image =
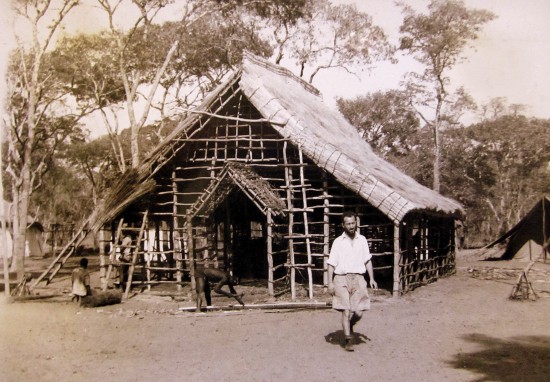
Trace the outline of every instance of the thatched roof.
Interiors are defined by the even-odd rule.
[[[356,129],[338,112],[329,108],[312,87],[283,69],[251,55],[247,55],[243,63],[242,75],[239,84],[244,93],[266,119],[283,122],[284,126],[274,125],[275,129],[282,135],[289,138],[293,143],[301,147],[305,155],[319,166],[335,176],[344,186],[357,193],[395,222],[401,221],[405,214],[413,210],[431,210],[448,214],[457,214],[463,211],[459,203],[423,186],[374,153],[372,149],[358,134]]]
[[[338,111],[331,108],[324,103],[318,91],[312,86],[294,75],[289,71],[250,54],[246,54],[241,68],[207,97],[197,111],[182,121],[178,126],[152,153],[139,171],[143,179],[149,178],[174,156],[183,145],[178,139],[184,139],[201,117],[201,111],[207,111],[220,94],[228,90],[237,83],[242,92],[258,110],[266,120],[273,121],[272,126],[283,136],[302,149],[305,155],[317,165],[333,175],[341,184],[362,197],[396,223],[400,222],[407,213],[414,210],[420,210],[457,215],[463,212],[460,204],[420,184],[374,153],[372,149],[359,135],[356,130]]]

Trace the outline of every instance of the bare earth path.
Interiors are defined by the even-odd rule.
[[[357,327],[355,353],[345,352],[340,345],[342,337],[338,313],[327,309],[290,311],[248,310],[197,314],[181,312],[178,308],[190,304],[157,297],[141,297],[108,307],[84,309],[66,300],[51,302],[0,303],[0,380],[7,381],[272,381],[548,381],[550,374],[550,299],[546,293],[535,302],[512,301],[507,298],[516,279],[496,281],[473,278],[468,270],[479,263],[459,260],[457,274],[417,290],[399,299],[379,298]]]

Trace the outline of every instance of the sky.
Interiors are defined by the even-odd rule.
[[[466,51],[467,62],[458,65],[451,74],[451,78],[453,86],[464,86],[478,104],[485,103],[495,97],[505,97],[508,104],[522,104],[527,106],[526,115],[542,118],[550,118],[550,24],[548,20],[550,16],[550,0],[464,0],[466,7],[491,10],[498,17],[486,24],[474,48]],[[401,60],[398,64],[380,63],[358,77],[346,73],[342,70],[333,70],[321,72],[313,83],[322,93],[326,103],[334,107],[336,97],[351,98],[379,90],[386,90],[398,87],[404,73],[410,70],[412,62],[408,60]],[[355,4],[358,9],[371,15],[375,24],[381,26],[392,42],[397,43],[402,16],[400,8],[390,0],[331,0],[338,4]],[[7,53],[14,45],[10,26],[13,16],[9,11],[9,1],[0,0],[0,70],[1,74],[5,73],[5,58]],[[76,14],[71,18],[66,30],[70,31],[91,32],[97,29],[97,25],[101,22],[99,14],[89,9],[84,13]],[[416,9],[424,10],[429,1],[423,0],[404,0]],[[98,135],[105,132],[97,131],[93,135]]]
[[[486,9],[491,11],[498,17],[485,25],[479,39],[474,43],[476,48],[465,51],[467,62],[457,65],[451,75],[452,84],[456,86],[464,86],[478,104],[487,103],[491,98],[506,97],[508,104],[523,104],[528,107],[526,114],[541,118],[550,118],[550,21],[550,0],[464,0],[468,8]],[[361,81],[348,77],[326,85],[318,86],[326,98],[338,96],[354,96],[373,91],[397,87],[403,75],[410,67],[410,63],[403,62],[396,65],[382,65],[374,69],[370,74],[362,76]],[[334,0],[335,3],[355,4],[357,8],[371,15],[375,24],[381,26],[390,38],[397,42],[402,15],[400,9],[395,6],[393,1],[379,0]],[[428,1],[406,1],[421,11]]]

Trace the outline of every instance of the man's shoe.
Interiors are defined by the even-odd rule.
[[[346,338],[345,341],[344,349],[349,352],[353,352],[354,351],[351,339]]]

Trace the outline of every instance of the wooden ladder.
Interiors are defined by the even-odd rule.
[[[136,266],[142,247],[144,236],[144,232],[147,226],[148,218],[148,209],[143,214],[141,225],[139,228],[133,227],[125,227],[123,218],[119,220],[114,242],[111,248],[109,259],[109,263],[105,278],[107,282],[104,284],[103,289],[106,289],[110,280],[113,267],[119,267],[119,272],[122,272],[121,267],[124,266],[128,266],[128,272],[125,289],[123,297],[127,299],[130,292],[134,273]],[[137,236],[130,247],[131,251],[131,260],[129,265],[122,265],[116,264],[116,255],[118,251],[122,255],[123,248],[121,246],[123,238],[129,233],[134,233],[138,232]]]
[[[71,256],[75,253],[77,248],[82,242],[86,236],[85,228],[87,227],[85,223],[73,236],[69,242],[63,248],[59,254],[55,258],[48,268],[39,276],[33,284],[32,288],[36,287],[43,279],[47,277],[46,284],[47,285],[51,282],[53,278],[59,271]]]
[[[126,287],[124,295],[124,298],[128,298],[129,293],[131,288],[132,281],[136,263],[142,246],[142,242],[144,237],[144,232],[147,226],[148,218],[148,211],[147,209],[143,215],[142,222],[135,245],[132,249],[133,249],[132,254],[132,260],[129,267],[128,274],[128,279],[126,283]]]
[[[108,267],[105,276],[105,281],[102,287],[103,292],[107,289],[113,268],[114,264],[116,260],[117,249],[120,249],[121,240],[122,236],[122,229],[124,225],[124,218],[121,218],[119,221],[116,233],[114,239],[111,244]]]
[[[306,267],[308,276],[308,295],[309,299],[313,299],[313,287],[312,266],[313,268],[311,246],[309,230],[308,214],[309,210],[308,211],[307,197],[306,186],[304,172],[304,167],[303,156],[301,148],[299,148],[299,153],[300,165],[299,169],[300,179],[301,192],[302,196],[303,214],[304,233],[307,256],[307,264],[302,265]]]
[[[287,208],[289,213],[288,232],[289,259],[290,263],[286,265],[290,270],[291,296],[292,302],[296,299],[296,269],[306,269],[308,277],[308,298],[313,299],[312,255],[309,231],[308,214],[306,187],[302,150],[298,147],[299,153],[298,176],[295,183],[292,168],[297,166],[289,164],[286,153],[287,149],[287,143],[285,140],[283,152],[285,167],[285,171],[287,204]],[[307,258],[307,263],[303,264],[297,264],[295,260],[298,253],[297,248],[305,246]],[[301,223],[294,219],[294,213],[302,212],[303,233],[295,232],[294,226]],[[301,199],[302,208],[295,208],[293,200]],[[299,189],[299,196],[295,196],[296,189]]]

